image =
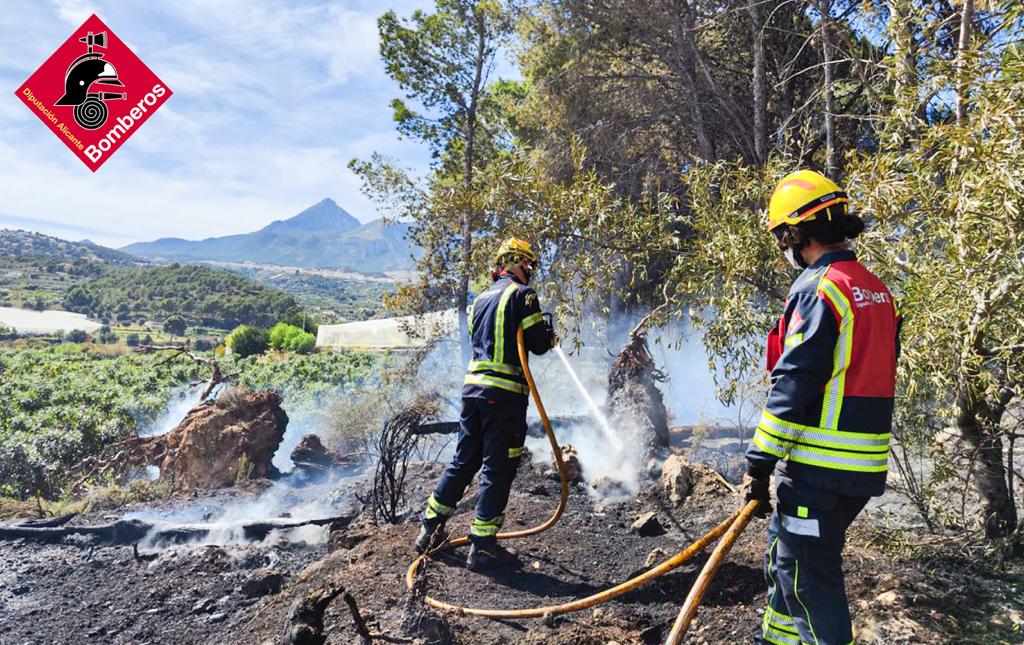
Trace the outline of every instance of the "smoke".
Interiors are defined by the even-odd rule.
[[[225,493],[211,493],[209,497],[182,508],[148,509],[126,515],[124,519],[139,519],[154,524],[154,528],[140,543],[140,547],[146,549],[162,549],[167,545],[158,542],[157,537],[160,531],[172,526],[206,530],[205,536],[189,541],[188,545],[215,545],[222,546],[254,543],[244,534],[243,525],[274,520],[299,521],[353,515],[360,510],[361,504],[356,495],[365,485],[364,478],[353,476],[344,477],[337,470],[309,476],[305,471],[295,473],[278,480],[258,495],[225,501]],[[309,544],[319,544],[326,540],[327,527],[305,526],[303,527],[275,529],[269,532],[261,543],[270,544],[284,540]]]
[[[179,424],[191,409],[198,405],[201,395],[207,384],[200,384],[196,386],[179,388],[171,396],[164,411],[150,425],[139,428],[138,436],[144,438],[161,436],[167,434]]]

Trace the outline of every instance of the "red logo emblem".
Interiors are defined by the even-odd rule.
[[[92,15],[33,75],[17,90],[16,95],[94,172],[172,95],[171,91],[96,15]]]

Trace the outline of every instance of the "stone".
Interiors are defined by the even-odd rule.
[[[212,610],[216,603],[212,598],[206,598],[198,601],[193,604],[191,611],[192,614],[196,614],[207,613]]]
[[[242,594],[248,598],[256,598],[268,595],[276,594],[280,591],[284,577],[280,571],[270,568],[264,568],[253,572],[243,584],[241,590]]]
[[[682,455],[671,455],[663,462],[660,483],[666,495],[673,504],[677,505],[682,503],[690,494],[693,484],[691,473],[691,466]]]
[[[630,531],[643,537],[655,536],[664,534],[665,532],[659,521],[655,512],[648,512],[639,516],[632,525]]]
[[[560,447],[561,455],[568,480],[574,482],[580,480],[582,473],[581,465],[575,448],[571,444],[567,444]]]
[[[666,559],[668,556],[668,552],[664,549],[659,547],[652,550],[647,556],[643,565],[647,568],[652,567]]]

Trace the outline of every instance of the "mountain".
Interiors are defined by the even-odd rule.
[[[153,242],[131,244],[120,250],[137,256],[195,260],[247,261],[309,268],[340,268],[366,273],[411,269],[411,248],[404,238],[408,225],[398,223],[385,226],[382,220],[376,220],[364,225],[328,197],[289,219],[277,220],[256,232],[192,241],[179,238],[162,238]]]
[[[44,267],[55,264],[86,263],[91,262],[95,263],[128,266],[139,264],[139,259],[125,253],[98,245],[89,240],[73,242],[38,233],[12,229],[0,229],[0,267],[12,267],[27,268],[31,266]]]

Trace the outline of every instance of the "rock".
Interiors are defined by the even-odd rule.
[[[308,434],[304,436],[295,447],[290,456],[295,468],[312,472],[322,472],[333,469],[350,467],[358,463],[359,458],[349,457],[327,449],[317,435]]]
[[[648,477],[653,480],[657,480],[661,477],[662,471],[662,465],[656,458],[652,458],[648,461],[647,470]]]
[[[692,487],[691,466],[682,455],[670,455],[663,463],[660,481],[662,487],[671,502],[677,505],[681,503],[689,496]]]
[[[891,590],[882,593],[877,596],[875,600],[879,605],[886,606],[892,606],[896,604],[897,600],[897,593]]]
[[[603,475],[594,479],[591,483],[595,493],[601,498],[614,497],[627,497],[631,496],[631,492],[625,483],[605,475]]]
[[[198,601],[192,606],[191,613],[196,614],[207,613],[212,610],[216,603],[212,598],[206,598]]]
[[[264,568],[254,572],[242,585],[242,594],[248,598],[256,598],[277,593],[280,591],[284,576],[280,571],[270,568]]]
[[[560,447],[562,459],[569,481],[578,481],[581,477],[582,473],[582,469],[578,458],[576,449],[571,444],[567,444]]]
[[[289,419],[281,406],[281,395],[272,391],[255,392],[234,387],[215,401],[202,404],[191,410],[182,422],[166,436],[167,453],[161,464],[161,479],[173,481],[176,490],[198,490],[233,486],[239,479],[275,477],[280,474],[271,462],[284,434]]]
[[[224,621],[227,617],[227,613],[223,612],[219,612],[213,614],[209,616],[208,622],[213,623],[218,623]]]
[[[647,556],[643,565],[647,568],[650,568],[664,560],[669,556],[665,549],[659,547],[652,550]]]
[[[547,488],[542,484],[537,484],[528,491],[530,495],[541,496],[547,496],[550,494]]]
[[[666,533],[659,521],[655,512],[648,512],[639,516],[632,525],[630,531],[641,536],[646,537],[660,535]]]

